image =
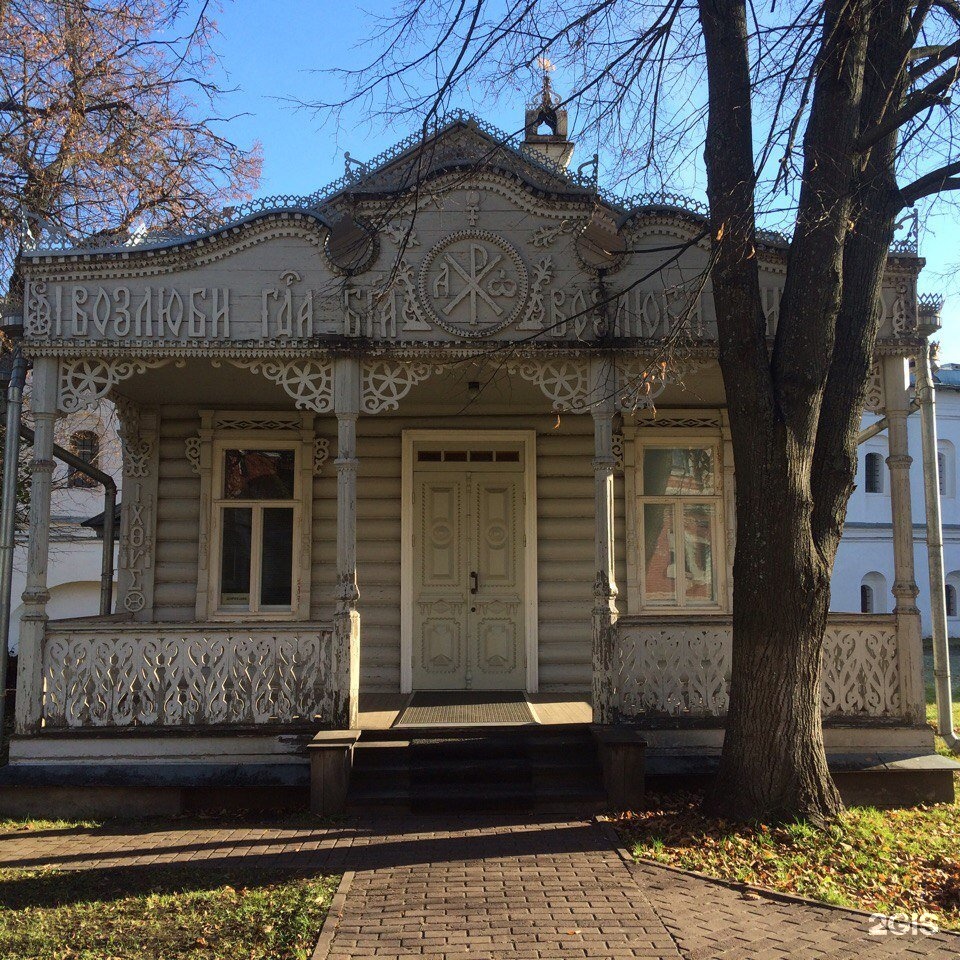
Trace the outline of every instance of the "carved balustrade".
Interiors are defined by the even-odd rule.
[[[48,625],[43,644],[43,723],[48,728],[212,725],[308,722],[332,723],[338,694],[332,688],[332,629],[316,623],[272,624],[241,627],[223,623],[155,624],[120,622],[104,618]]]
[[[728,617],[671,618],[621,617],[617,624],[618,640],[616,651],[617,693],[620,717],[627,719],[662,716],[693,718],[723,717],[728,710],[731,663],[732,624]],[[900,676],[895,619],[892,615],[831,615],[824,642],[821,708],[825,717],[846,718],[898,717],[901,713]]]

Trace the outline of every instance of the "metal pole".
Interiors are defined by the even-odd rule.
[[[115,481],[110,476],[61,446],[53,444],[53,453],[56,458],[104,486],[104,519],[100,605],[100,615],[107,615],[111,612],[113,583],[113,561],[115,534],[114,514],[116,505],[117,489]],[[34,432],[28,427],[21,425],[19,431],[21,436],[32,444],[34,440]]]
[[[114,552],[114,519],[116,500],[116,485],[105,485],[102,567],[100,601],[100,614],[105,617],[111,613],[112,603]]]
[[[3,457],[2,503],[0,501],[0,730],[3,730],[11,610],[12,606],[12,582],[16,519],[18,470],[20,446],[20,422],[22,413],[23,391],[26,373],[26,362],[19,344],[14,347],[11,379],[7,389],[6,430]]]
[[[916,386],[921,408],[922,451],[928,564],[936,699],[939,733],[953,752],[960,752],[960,740],[953,729],[951,680],[947,624],[941,512],[935,402],[935,391],[931,369],[929,344],[924,342],[917,359]]]

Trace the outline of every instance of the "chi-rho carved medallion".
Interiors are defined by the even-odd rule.
[[[518,319],[525,305],[528,291],[528,278],[525,264],[513,246],[497,235],[483,231],[463,231],[451,235],[438,243],[424,259],[419,276],[419,293],[422,304],[428,315],[442,328],[459,336],[482,337],[491,335],[507,327]]]

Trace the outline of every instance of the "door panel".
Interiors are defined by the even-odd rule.
[[[427,474],[415,479],[414,506],[417,519],[416,532],[414,587],[414,616],[415,628],[413,676],[415,689],[461,689],[466,677],[467,559],[463,553],[466,506],[466,478],[462,476]]]
[[[524,689],[525,683],[524,588],[524,528],[523,475],[522,471],[486,472],[454,468],[414,472],[414,586],[413,689]]]
[[[474,474],[471,484],[472,501],[475,505],[473,524],[477,593],[473,596],[468,624],[469,658],[475,669],[473,687],[477,689],[522,689],[525,684],[523,594],[523,475],[518,472],[498,474]]]

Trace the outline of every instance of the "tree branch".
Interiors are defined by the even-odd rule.
[[[942,166],[922,176],[911,184],[901,189],[899,194],[902,207],[912,206],[920,199],[947,190],[955,190],[960,182],[960,160]]]

